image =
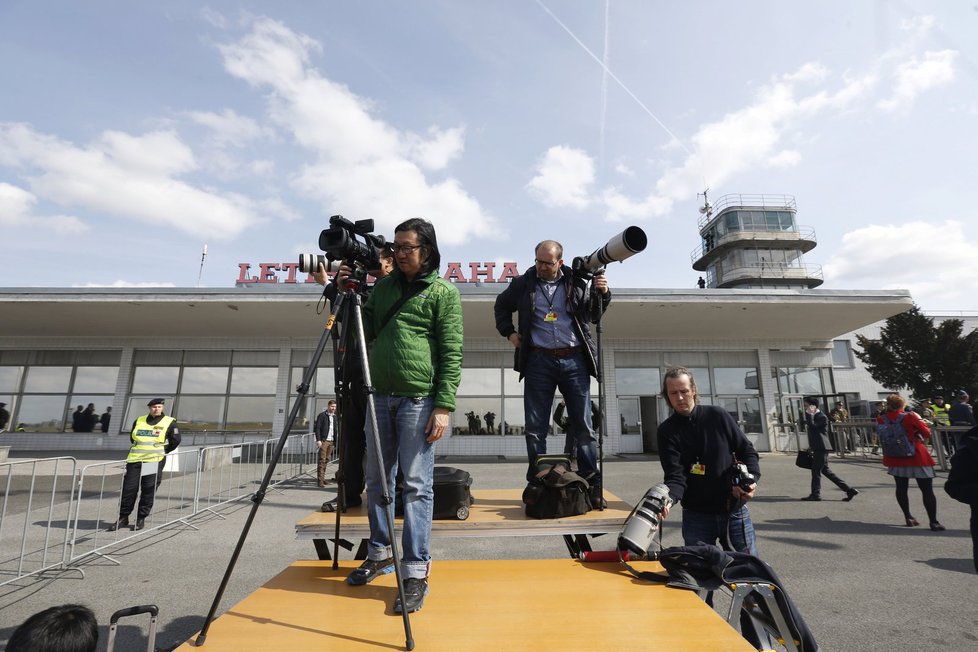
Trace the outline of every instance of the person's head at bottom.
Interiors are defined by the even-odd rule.
[[[6,647],[7,652],[93,652],[97,649],[98,635],[98,626],[94,613],[86,606],[75,604],[67,604],[49,608],[31,616],[14,631]]]

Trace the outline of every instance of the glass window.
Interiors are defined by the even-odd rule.
[[[196,431],[215,430],[222,430],[225,401],[225,396],[189,396],[181,395],[177,401],[177,408],[171,416],[176,417],[182,430]]]
[[[231,394],[257,394],[274,395],[275,387],[278,369],[265,367],[235,367],[231,373]]]
[[[63,432],[65,423],[65,396],[42,396],[24,395],[21,400],[18,407],[18,423],[26,432]]]
[[[136,367],[133,375],[132,394],[144,394],[171,395],[176,392],[179,373],[179,367]]]
[[[453,414],[452,435],[476,435],[499,434],[501,425],[498,415],[500,414],[500,400],[496,398],[458,398],[456,410]]]
[[[505,395],[510,396],[521,396],[523,392],[522,385],[519,379],[519,373],[510,368],[505,368],[503,371],[503,386]]]
[[[654,395],[660,393],[661,389],[659,368],[617,368],[615,371],[618,391],[618,395]]]
[[[822,394],[822,388],[820,376],[817,368],[778,368],[778,382],[781,393],[800,394]]]
[[[184,367],[183,376],[180,388],[181,394],[216,393],[227,393],[228,367]]]
[[[20,384],[23,371],[23,367],[19,366],[0,366],[0,392],[16,392],[20,390]]]
[[[854,367],[851,349],[851,344],[849,340],[834,340],[832,354],[833,366],[837,367],[852,368]]]
[[[111,407],[113,396],[109,395],[75,394],[70,397],[67,419],[65,430],[73,430],[73,415],[77,407],[80,406],[85,410],[89,404],[95,404],[94,420],[87,423],[82,423],[80,432],[101,432],[101,427],[98,420],[107,407]]]
[[[518,399],[506,399],[503,401],[504,411],[504,421],[502,424],[504,434],[509,435],[522,435],[525,427],[525,416],[522,398]]]
[[[116,383],[118,376],[118,367],[77,367],[73,389],[76,392],[105,393],[114,393]]]
[[[274,397],[239,397],[233,396],[228,399],[228,409],[226,425],[226,430],[269,430],[272,424],[270,420],[274,412]]]
[[[461,373],[461,380],[457,394],[460,396],[483,395],[488,395],[497,396],[500,392],[500,386],[501,376],[499,367],[492,368],[462,368]]]
[[[24,393],[64,393],[68,391],[72,368],[68,366],[47,367],[41,366],[33,366],[28,368],[24,388]]]
[[[757,375],[756,369],[752,367],[736,367],[730,368],[714,367],[715,394],[756,394],[758,390]]]
[[[319,367],[314,374],[313,381],[308,393],[323,396],[332,396],[335,390],[334,379],[334,369],[331,367]],[[290,391],[293,395],[297,393],[296,389],[301,382],[305,373],[305,368],[299,367],[293,367],[291,376],[292,380],[290,387]]]
[[[640,404],[638,398],[625,398],[618,401],[621,423],[621,434],[640,434]]]

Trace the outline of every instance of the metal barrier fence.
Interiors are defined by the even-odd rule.
[[[67,558],[70,515],[74,494],[73,481],[78,462],[70,457],[57,457],[44,459],[0,463],[0,481],[3,487],[2,505],[0,509],[0,586],[23,576],[65,566]]]
[[[882,456],[876,436],[876,421],[868,418],[832,423],[832,431],[835,437],[837,453],[844,457],[847,454],[858,454],[865,458],[874,455]],[[969,426],[930,426],[932,436],[926,444],[933,456],[938,467],[943,471],[949,470],[949,460],[955,449],[955,435],[969,431]],[[802,441],[807,444],[807,437],[803,434]]]
[[[143,530],[137,532],[124,527],[110,533],[106,528],[118,519],[126,464],[125,460],[90,464],[77,471],[78,461],[70,457],[0,463],[0,478],[4,488],[0,525],[0,586],[24,576],[51,570],[65,570],[94,554],[117,564],[107,553],[110,548],[144,533],[178,524],[197,529],[189,520],[205,512],[224,518],[216,509],[252,496],[264,477],[278,439],[177,450],[167,456],[163,470],[159,473],[154,505]],[[315,468],[318,456],[313,434],[289,436],[269,484],[272,489]]]

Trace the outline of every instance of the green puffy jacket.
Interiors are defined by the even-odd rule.
[[[437,270],[415,279],[414,284],[422,284],[421,291],[410,298],[382,329],[381,324],[389,310],[409,287],[403,274],[396,268],[393,273],[377,282],[363,309],[365,337],[373,345],[368,356],[372,384],[379,393],[410,397],[433,396],[435,406],[454,411],[456,391],[460,382],[463,351],[463,322],[460,296],[456,287],[440,277]]]

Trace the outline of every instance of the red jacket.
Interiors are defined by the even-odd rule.
[[[903,424],[908,436],[915,444],[916,454],[912,457],[892,457],[884,455],[883,460],[884,465],[888,467],[899,467],[934,466],[935,463],[922,440],[929,440],[931,436],[929,428],[915,412],[904,412],[893,410],[888,410],[885,414],[877,417],[877,422],[881,424],[885,418],[894,423],[901,413],[905,414]]]

